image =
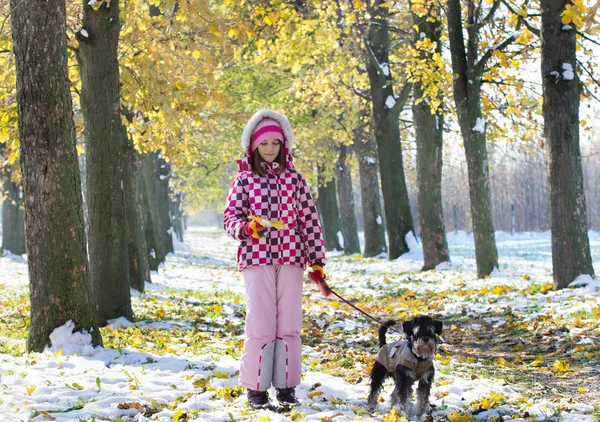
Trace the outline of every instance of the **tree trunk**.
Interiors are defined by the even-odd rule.
[[[370,59],[367,69],[369,77],[372,97],[372,104],[376,139],[378,150],[382,188],[389,245],[389,259],[395,259],[409,251],[405,238],[408,233],[414,230],[403,166],[399,127],[399,114],[408,97],[409,87],[405,86],[400,96],[393,95],[393,80],[389,67],[389,44],[388,21],[389,10],[381,5],[384,0],[376,0],[373,21],[369,27],[366,45]]]
[[[78,58],[82,83],[81,101],[85,130],[87,169],[87,193],[89,236],[89,248],[91,275],[98,307],[99,324],[104,325],[109,319],[123,316],[133,320],[128,274],[126,227],[123,193],[123,155],[126,141],[120,115],[120,85],[118,61],[118,41],[120,26],[118,0],[103,4],[99,10],[95,10],[84,0],[84,8],[82,29],[87,32],[78,32],[79,47]]]
[[[148,153],[144,160],[143,171],[145,203],[146,241],[148,250],[149,262],[151,270],[157,271],[160,264],[165,261],[165,255],[164,244],[161,240],[160,236],[159,223],[158,208],[156,192],[156,161],[158,153]]]
[[[25,253],[24,216],[22,193],[20,187],[10,180],[10,174],[6,174],[6,179],[3,184],[3,192],[4,200],[2,206],[2,243],[0,251],[9,251],[14,254],[21,255]]]
[[[364,257],[371,257],[376,256],[386,251],[384,220],[381,207],[379,181],[378,175],[379,171],[376,157],[377,151],[377,146],[374,138],[372,134],[364,130],[363,126],[359,125],[353,129],[353,135],[354,141],[353,148],[358,158],[362,204],[364,233],[365,240],[364,251]]]
[[[151,281],[144,227],[143,200],[143,182],[142,173],[143,157],[136,151],[131,143],[129,143],[125,152],[124,159],[124,188],[125,212],[127,219],[127,234],[129,278],[131,287],[142,293],[144,290],[146,281]]]
[[[489,177],[489,172],[484,123],[482,118],[480,97],[481,87],[481,71],[477,71],[473,68],[476,55],[476,40],[469,38],[469,50],[468,59],[465,51],[460,0],[447,0],[448,10],[447,14],[454,80],[454,98],[466,154],[470,192],[471,212],[472,223],[475,241],[477,272],[478,277],[482,278],[490,274],[498,265],[498,259],[493,222]],[[476,30],[477,25],[469,23],[472,32]]]
[[[174,251],[172,235],[172,226],[170,214],[169,179],[170,181],[170,165],[159,155],[156,161],[156,173],[157,177],[156,182],[156,197],[158,208],[159,228],[160,238],[166,255],[167,254]]]
[[[179,242],[184,242],[183,207],[183,192],[179,191],[172,196],[170,203],[170,212],[172,217],[172,221],[173,229],[176,235]]]
[[[442,204],[442,182],[443,124],[443,111],[441,105],[436,114],[432,112],[428,101],[416,102],[423,97],[424,93],[422,82],[417,82],[414,87],[414,94],[413,111],[417,151],[418,197],[417,202],[424,260],[423,270],[433,270],[439,263],[450,261],[444,222]],[[418,28],[415,32],[415,40],[419,40],[424,37],[437,42],[436,53],[441,54],[441,24],[437,13],[430,13],[421,17],[413,13],[413,19]],[[426,52],[421,55],[421,60],[432,60],[433,52]]]
[[[30,0],[24,8],[21,0],[11,0],[11,18],[17,76],[17,100],[19,120],[19,138],[21,145],[21,166],[24,194],[26,233],[30,287],[30,329],[27,344],[28,351],[41,352],[49,342],[49,335],[56,328],[71,320],[76,331],[85,330],[91,334],[93,345],[101,345],[101,336],[97,326],[88,266],[82,207],[81,186],[75,147],[75,133],[72,115],[72,105],[67,67],[66,13],[64,1]]]
[[[542,24],[541,28],[542,50],[541,68],[543,80],[543,98],[544,136],[548,161],[547,165],[550,188],[550,218],[552,241],[553,273],[553,284],[555,289],[565,288],[578,276],[584,274],[594,275],[591,257],[587,228],[586,202],[584,193],[579,136],[579,118],[580,86],[576,63],[576,29],[566,31],[562,29],[561,14],[569,2],[565,0],[541,0]]]
[[[338,161],[336,167],[336,174],[340,211],[341,229],[344,242],[344,254],[348,254],[360,253],[360,244],[358,234],[356,218],[354,208],[354,203],[351,172],[350,166],[348,162],[350,158],[349,156],[350,148],[345,145],[341,145],[339,150]]]
[[[334,179],[324,184],[319,179],[318,196],[317,201],[319,210],[321,215],[323,229],[325,248],[327,250],[342,250],[337,233],[341,232],[341,226],[336,191],[336,183]]]

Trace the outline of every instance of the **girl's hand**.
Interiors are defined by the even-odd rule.
[[[247,223],[245,229],[247,234],[252,237],[257,239],[264,236],[264,230],[267,228],[255,221],[251,221],[250,223]]]
[[[322,296],[327,297],[331,294],[331,290],[325,281],[326,277],[322,266],[318,265],[312,265],[312,271],[308,275],[309,279],[314,282],[319,286]]]

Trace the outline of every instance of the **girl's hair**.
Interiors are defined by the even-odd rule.
[[[259,153],[258,148],[253,151],[251,162],[250,161],[252,171],[256,174],[260,176],[266,175],[266,171],[264,166],[262,164],[264,160],[261,157]],[[285,162],[285,147],[284,142],[280,141],[280,149],[278,154],[274,162],[277,162],[279,165],[278,174],[282,173],[286,169]]]

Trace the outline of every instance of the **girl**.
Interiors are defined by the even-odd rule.
[[[244,345],[240,367],[240,384],[248,388],[247,398],[251,407],[260,408],[270,405],[267,391],[272,384],[276,389],[276,397],[281,405],[297,405],[294,388],[301,382],[301,347],[303,271],[307,264],[312,266],[311,280],[324,285],[325,275],[323,269],[325,262],[322,232],[316,207],[304,177],[294,169],[291,153],[294,137],[289,121],[284,115],[267,109],[259,111],[250,119],[242,133],[242,147],[245,153],[244,158],[238,161],[239,172],[230,189],[224,214],[224,227],[229,236],[241,242],[238,251],[238,266],[243,275],[246,290],[247,308]]]

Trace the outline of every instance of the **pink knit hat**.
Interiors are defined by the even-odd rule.
[[[274,138],[279,140],[283,143],[285,140],[283,130],[280,125],[277,121],[271,118],[264,118],[257,124],[251,137],[250,150],[251,153],[255,151],[259,144],[260,144],[266,140]]]

